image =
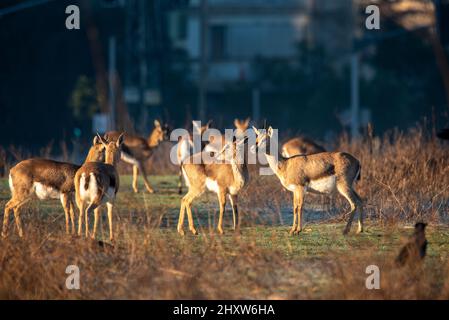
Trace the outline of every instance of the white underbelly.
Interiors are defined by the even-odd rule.
[[[329,193],[333,193],[336,189],[336,179],[335,175],[330,176],[315,180],[311,180],[308,185],[307,188],[308,189],[315,192],[329,194]]]
[[[49,199],[59,199],[60,197],[60,192],[56,189],[38,182],[34,182],[33,186],[34,190],[35,193],[38,198],[42,200]]]

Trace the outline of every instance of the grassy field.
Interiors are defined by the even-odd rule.
[[[157,193],[151,195],[145,192],[142,183],[138,195],[132,192],[129,176],[123,176],[114,218],[117,242],[113,246],[101,245],[96,241],[66,235],[64,231],[64,216],[59,201],[32,202],[22,211],[26,237],[22,240],[17,237],[12,220],[9,239],[0,240],[0,298],[41,299],[116,298],[157,299],[299,299],[347,298],[378,299],[403,298],[409,299],[432,298],[449,298],[449,229],[442,223],[430,224],[428,231],[428,255],[423,264],[413,269],[400,269],[392,264],[406,236],[412,232],[411,223],[403,222],[390,224],[371,218],[366,223],[366,232],[355,236],[355,225],[350,236],[342,237],[345,210],[332,211],[327,200],[317,199],[306,206],[305,231],[298,236],[289,236],[288,231],[292,218],[289,195],[279,189],[275,190],[279,204],[270,206],[261,201],[255,204],[242,196],[241,202],[243,227],[240,234],[235,234],[230,227],[232,216],[229,206],[225,216],[225,235],[214,233],[218,205],[214,194],[205,194],[194,205],[194,219],[200,233],[197,237],[187,233],[183,238],[176,233],[176,226],[181,196],[176,193],[176,176],[150,176]],[[381,273],[381,290],[369,290],[365,288],[366,267],[373,264],[379,266]],[[67,265],[77,265],[80,269],[81,290],[68,290],[65,286]],[[3,178],[0,182],[0,209],[9,197],[7,180]],[[104,213],[97,240],[108,242],[107,220]]]

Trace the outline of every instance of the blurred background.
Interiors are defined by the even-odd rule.
[[[448,125],[449,79],[448,45],[449,41],[449,0],[399,0],[395,1],[331,0],[162,0],[21,1],[2,0],[0,4],[0,145],[6,148],[12,145],[37,150],[53,141],[57,150],[59,141],[90,141],[93,133],[113,129],[121,129],[145,135],[152,129],[153,119],[158,118],[174,127],[186,127],[192,119],[213,120],[216,128],[231,128],[233,119],[250,117],[259,125],[265,119],[280,131],[281,136],[303,133],[323,141],[329,140],[345,131],[356,137],[370,121],[378,134],[393,128],[406,129],[424,120],[437,129]],[[380,8],[380,30],[368,30],[364,24],[367,18],[366,7],[374,3]],[[80,30],[66,29],[67,5],[78,5],[80,10]]]

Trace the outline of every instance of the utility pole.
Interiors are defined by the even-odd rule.
[[[109,84],[109,130],[115,130],[116,126],[116,80],[116,41],[115,36],[110,36],[109,41],[109,68],[108,66]]]
[[[198,118],[202,121],[206,121],[207,95],[207,76],[208,70],[207,65],[208,61],[208,51],[207,49],[208,43],[207,39],[208,35],[207,3],[207,0],[200,0],[200,68],[199,91]]]

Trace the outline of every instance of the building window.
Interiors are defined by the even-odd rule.
[[[226,56],[226,26],[220,25],[210,26],[210,56],[212,60],[221,60],[225,58]]]

